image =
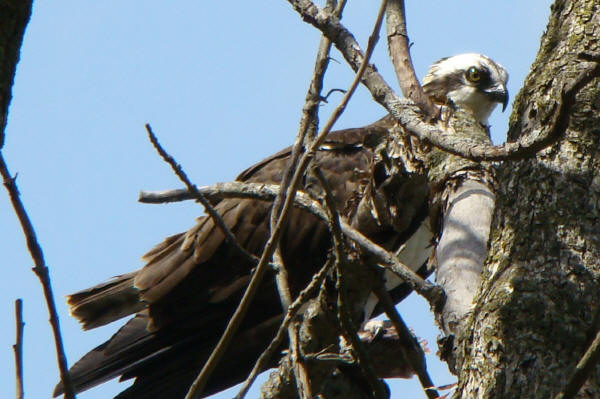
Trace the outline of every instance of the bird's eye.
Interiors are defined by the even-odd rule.
[[[477,68],[475,67],[471,67],[467,70],[466,74],[466,78],[471,82],[475,83],[481,80],[481,74]]]

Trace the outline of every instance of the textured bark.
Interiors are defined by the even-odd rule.
[[[19,57],[21,45],[25,28],[31,15],[32,1],[18,0],[0,0],[0,148],[2,148],[4,143],[4,131],[7,123],[8,107],[10,103],[15,72]]]
[[[484,268],[483,283],[476,307],[467,327],[456,339],[454,349],[449,358],[459,377],[459,385],[454,398],[551,398],[563,388],[597,329],[595,320],[600,304],[600,83],[598,63],[582,61],[580,53],[600,51],[600,3],[596,0],[559,0],[553,5],[551,18],[535,63],[515,103],[509,136],[512,141],[525,134],[542,135],[556,124],[564,124],[564,132],[558,143],[537,154],[535,158],[518,162],[507,162],[498,167],[497,176],[499,188],[487,262]],[[563,95],[564,90],[585,69],[596,77],[580,89],[570,105],[569,120],[554,122],[553,118],[559,103],[570,100]],[[577,397],[584,398],[600,398],[600,367],[596,369]]]

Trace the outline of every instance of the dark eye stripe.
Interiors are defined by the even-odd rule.
[[[491,74],[488,68],[484,66],[479,66],[481,67],[474,67],[476,68],[478,73],[479,73],[479,80],[475,81],[470,81],[467,76],[467,81],[475,85],[480,88],[486,88],[489,86],[491,79]],[[470,69],[470,67],[467,71],[467,75]]]

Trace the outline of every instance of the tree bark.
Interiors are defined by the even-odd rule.
[[[16,67],[18,61],[25,28],[31,15],[32,1],[14,0],[0,0],[0,148],[2,148],[4,143],[4,132],[7,121],[8,109],[12,95],[12,88]]]
[[[473,314],[447,354],[460,380],[454,398],[552,398],[565,386],[577,362],[585,351],[598,328],[597,318],[600,302],[600,82],[597,53],[600,49],[600,3],[596,0],[559,0],[553,5],[547,32],[543,35],[539,53],[523,88],[517,98],[510,125],[509,138],[513,140],[523,135],[542,135],[557,126],[564,132],[556,144],[538,153],[534,158],[517,162],[506,162],[497,168],[498,189],[495,218],[492,225],[489,251],[481,289]],[[600,368],[596,368],[577,398],[600,398]],[[556,110],[563,101],[569,106],[568,118],[558,118]],[[568,96],[568,87],[579,81],[583,82],[575,87],[576,95]],[[594,79],[579,80],[583,71]]]

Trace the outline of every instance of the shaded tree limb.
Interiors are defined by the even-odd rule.
[[[41,282],[49,314],[49,319],[53,333],[61,379],[64,386],[65,396],[68,399],[75,397],[68,371],[68,367],[62,338],[60,330],[60,325],[49,274],[49,270],[45,263],[43,252],[31,221],[21,200],[19,191],[16,182],[16,177],[12,177],[5,162],[2,152],[0,150],[0,174],[3,179],[3,183],[8,192],[14,210],[21,225],[26,240],[27,246],[34,263],[33,271],[38,277]]]
[[[444,290],[445,296],[444,306],[436,316],[440,326],[446,335],[457,334],[459,329],[464,327],[465,321],[473,308],[475,296],[480,289],[482,271],[486,256],[491,224],[495,206],[495,191],[491,182],[469,176],[459,172],[452,184],[446,184],[442,196],[446,198],[443,212],[443,227],[435,251],[435,255],[437,263],[435,281]]]
[[[16,392],[16,399],[23,399],[24,395],[23,365],[23,333],[25,324],[23,320],[23,303],[22,299],[17,299],[15,302],[15,311],[16,333],[15,345],[14,343],[13,348],[15,359]]]

